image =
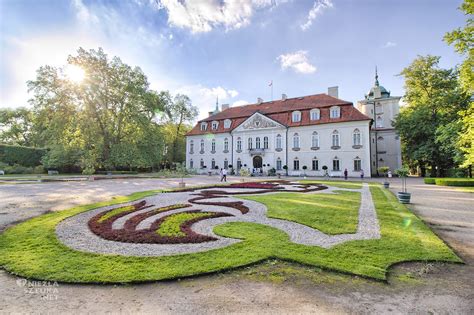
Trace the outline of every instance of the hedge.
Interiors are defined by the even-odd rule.
[[[474,187],[474,179],[469,179],[461,178],[457,179],[453,178],[436,178],[435,181],[436,185],[447,186],[457,186],[470,187]]]
[[[46,152],[46,149],[27,147],[21,146],[0,144],[0,162],[7,164],[11,166],[15,165],[19,165],[27,167],[32,167],[36,166],[41,165],[41,159]]]
[[[437,183],[435,182],[436,178],[424,178],[424,183],[427,184],[433,184],[433,185]]]

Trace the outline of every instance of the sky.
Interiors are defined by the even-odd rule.
[[[95,49],[102,47],[109,56],[118,56],[127,64],[140,67],[148,77],[152,89],[187,94],[200,111],[200,119],[215,107],[217,96],[220,104],[235,106],[256,102],[258,96],[268,102],[272,95],[269,83],[273,81],[273,99],[280,99],[282,92],[292,97],[323,93],[331,86],[339,86],[339,98],[356,103],[361,100],[374,83],[374,70],[377,65],[380,84],[397,96],[403,96],[403,77],[396,75],[419,55],[441,55],[441,67],[453,67],[462,60],[442,39],[445,33],[465,24],[466,17],[458,10],[461,0],[178,0],[0,0],[0,108],[27,106],[29,97],[26,82],[35,78],[35,71],[42,65],[62,66],[66,64],[67,55],[75,54],[78,48]]]

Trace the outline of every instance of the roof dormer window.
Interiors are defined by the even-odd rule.
[[[218,121],[212,121],[212,128],[211,126],[212,130],[217,130],[219,122],[218,124]]]
[[[293,112],[292,113],[292,122],[300,122],[301,120],[301,112],[299,111],[295,111]]]
[[[338,106],[334,106],[330,108],[330,118],[334,119],[335,118],[340,118],[340,107]]]
[[[312,121],[317,120],[321,119],[320,118],[320,110],[318,109],[312,109],[310,112],[310,118]]]
[[[207,123],[206,122],[202,122],[201,125],[201,131],[206,131],[207,129]]]
[[[226,119],[224,122],[224,128],[227,129],[231,127],[231,122],[232,122],[230,119]]]

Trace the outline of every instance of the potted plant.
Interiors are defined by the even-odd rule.
[[[283,168],[285,170],[286,174],[287,177],[288,175],[288,166],[286,165],[284,165]]]
[[[233,169],[233,165],[228,165],[228,167],[230,170],[230,175],[235,175],[235,173]]]
[[[305,165],[303,166],[302,167],[304,175],[304,179],[306,179],[306,174],[307,166]]]
[[[325,164],[323,167],[322,165],[322,169],[324,172],[323,176],[328,176],[328,168]]]
[[[402,182],[402,191],[397,193],[397,197],[398,197],[400,203],[406,204],[410,203],[411,195],[411,193],[408,193],[407,190],[406,183],[406,179],[409,173],[409,170],[404,167],[397,170],[396,169],[396,174],[401,178]]]
[[[387,180],[387,175],[390,169],[386,166],[382,166],[381,168],[380,166],[378,170],[379,172],[384,174],[384,182],[383,184],[385,188],[389,188],[389,182]]]

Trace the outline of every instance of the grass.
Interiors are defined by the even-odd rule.
[[[456,189],[455,190],[463,192],[474,193],[474,187],[452,187]]]
[[[100,218],[98,221],[100,223],[114,216],[124,212],[133,210],[134,208],[133,204],[128,206],[120,207],[107,212],[102,216]]]
[[[353,189],[361,189],[363,184],[359,181],[348,181],[326,180],[322,179],[324,180],[303,180],[299,181],[300,183],[307,184],[314,184],[319,183],[324,185],[328,185],[340,188]]]
[[[223,236],[241,239],[242,241],[224,248],[199,253],[158,257],[133,257],[87,253],[72,250],[58,241],[55,234],[55,228],[58,223],[66,218],[95,208],[137,200],[157,193],[157,191],[137,193],[111,201],[76,207],[68,210],[46,214],[9,228],[0,235],[0,266],[11,273],[33,279],[80,283],[113,283],[138,282],[178,278],[227,270],[256,263],[269,259],[275,259],[299,263],[305,265],[382,280],[386,279],[387,272],[391,265],[405,261],[436,261],[458,262],[462,261],[417,217],[404,206],[398,203],[394,195],[375,184],[371,184],[371,190],[381,227],[382,238],[378,240],[357,241],[347,242],[328,249],[291,243],[286,234],[277,229],[259,224],[240,222],[227,223],[216,227],[213,232]],[[298,198],[302,193],[294,193],[294,198]]]
[[[186,236],[186,234],[181,231],[181,226],[188,221],[197,218],[205,217],[211,214],[208,212],[201,212],[199,213],[180,213],[171,215],[164,220],[161,224],[159,228],[156,232],[162,236],[169,236],[173,237]]]
[[[331,235],[356,232],[358,223],[358,210],[360,206],[360,192],[336,191],[336,194],[306,194],[282,193],[269,195],[247,196],[241,196],[238,198],[253,200],[265,204],[268,208],[267,216],[271,218],[282,219],[299,223],[314,228]]]

